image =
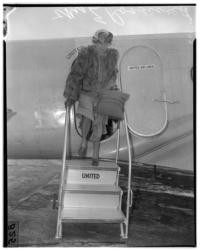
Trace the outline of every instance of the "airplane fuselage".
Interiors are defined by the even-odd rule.
[[[191,142],[193,130],[193,83],[191,75],[193,67],[193,50],[194,34],[162,34],[158,35],[134,36],[120,36],[115,38],[113,45],[120,53],[118,85],[126,92],[130,93],[130,98],[126,106],[127,113],[132,139],[135,160],[143,161],[143,156],[153,153],[161,146],[172,143],[178,139],[189,137]],[[90,38],[73,38],[69,39],[8,41],[6,45],[6,75],[7,105],[7,134],[8,158],[61,158],[63,149],[63,141],[65,112],[63,92],[67,75],[70,70],[71,64],[77,54],[75,48],[90,44]],[[115,154],[117,133],[102,142],[100,156],[104,158],[114,158]],[[75,117],[71,113],[71,153],[76,156],[81,139],[76,130],[74,123]],[[127,149],[125,133],[122,128],[121,133],[120,159],[127,160]],[[88,150],[88,157],[93,152],[91,143]]]

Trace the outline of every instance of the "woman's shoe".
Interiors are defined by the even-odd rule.
[[[78,151],[79,156],[81,157],[85,157],[87,152],[87,146],[80,146],[79,150]]]
[[[98,166],[99,164],[99,160],[97,159],[92,159],[92,165],[94,166]]]

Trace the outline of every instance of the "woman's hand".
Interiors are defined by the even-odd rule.
[[[66,110],[68,106],[70,108],[75,102],[76,101],[70,98],[68,98],[65,102],[65,103]]]
[[[111,87],[110,90],[114,90],[118,91],[120,89],[116,86],[118,85],[115,85]]]

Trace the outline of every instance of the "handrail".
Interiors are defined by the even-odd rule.
[[[126,214],[126,219],[125,226],[126,224],[125,238],[128,238],[128,234],[129,220],[129,208],[132,203],[132,201],[130,204],[130,199],[132,199],[131,181],[132,162],[131,151],[130,140],[129,135],[129,131],[127,123],[127,116],[125,111],[124,114],[124,123],[126,134],[128,149],[129,168],[128,175],[128,186],[127,197]]]
[[[118,164],[119,153],[120,143],[120,123],[118,123],[117,134],[116,150],[116,157],[115,160],[117,166]],[[116,184],[118,187],[119,179],[119,169],[117,175],[117,180]]]
[[[62,233],[62,229],[61,218],[62,207],[61,202],[62,204],[63,191],[64,181],[66,177],[65,176],[66,157],[67,147],[68,129],[69,125],[69,116],[70,108],[67,107],[66,109],[65,120],[64,138],[63,155],[62,160],[62,164],[61,179],[59,191],[58,206],[59,204],[58,209],[57,224],[56,239],[61,238]]]
[[[118,125],[117,131],[117,135],[116,150],[116,156],[115,160],[116,164],[118,163],[119,153],[120,139],[120,125]]]

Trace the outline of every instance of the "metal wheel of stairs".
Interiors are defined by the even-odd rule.
[[[123,238],[128,238],[128,226],[129,208],[131,205],[130,201],[132,201],[131,197],[132,193],[130,186],[131,176],[130,177],[131,163],[131,156],[129,150],[129,174],[128,189],[127,204],[126,217],[121,209],[123,191],[118,185],[120,168],[117,164],[119,145],[119,128],[118,131],[116,162],[99,161],[99,166],[91,166],[91,160],[81,159],[82,160],[74,159],[66,160],[66,148],[68,129],[68,125],[70,122],[70,112],[67,108],[65,122],[65,134],[63,156],[63,166],[61,176],[59,196],[58,207],[58,214],[56,238],[62,238],[62,223],[116,223],[120,224],[121,236]],[[128,143],[129,145],[129,139],[127,136]]]

